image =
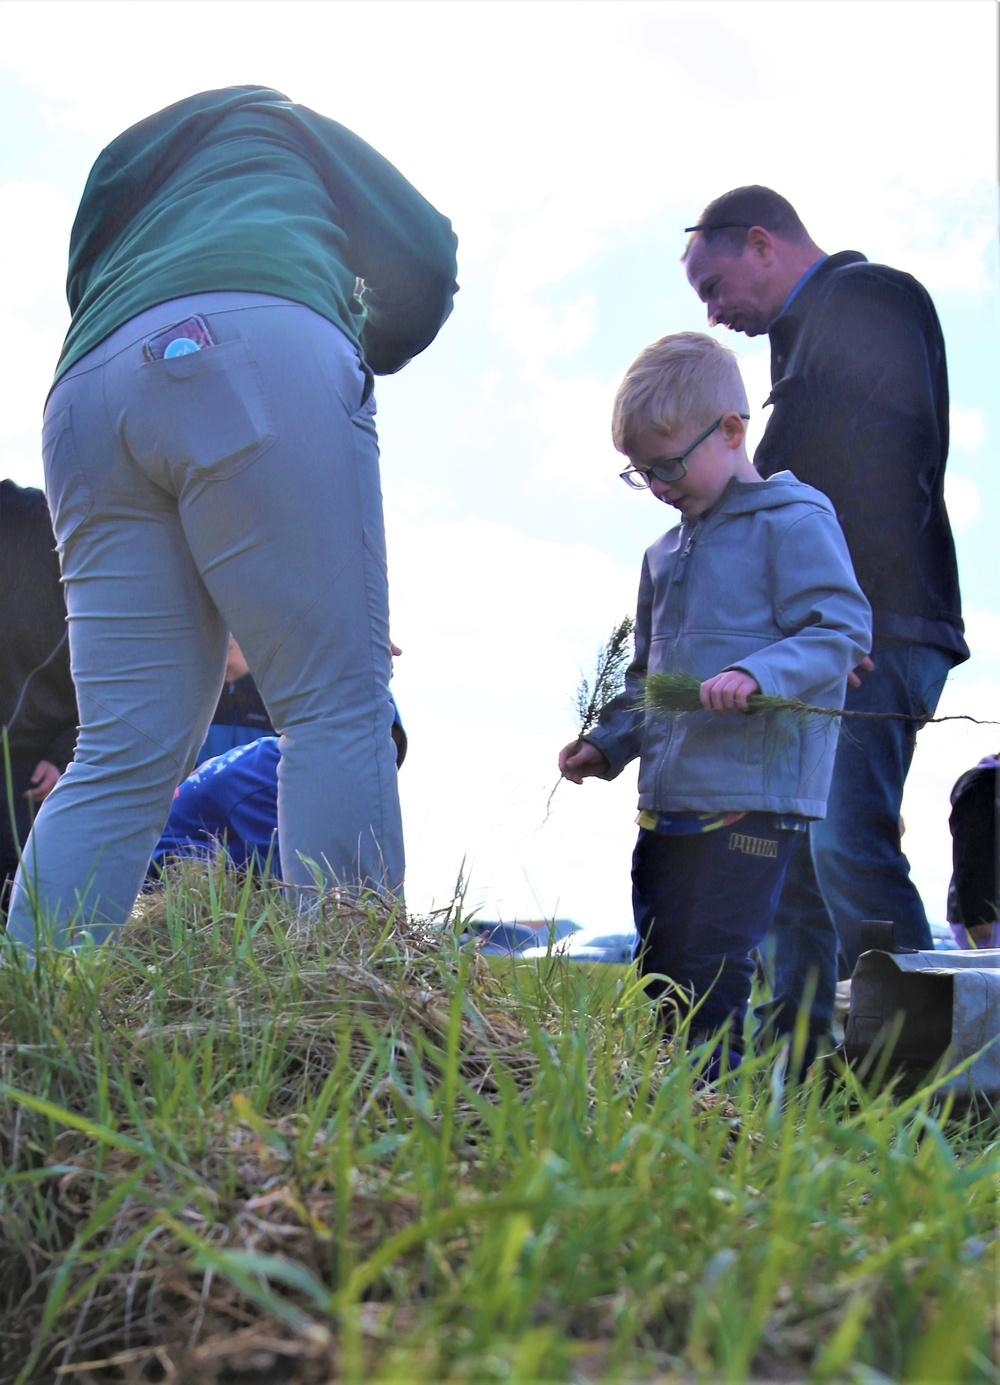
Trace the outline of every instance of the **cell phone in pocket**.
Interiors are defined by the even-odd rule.
[[[192,343],[186,347],[187,351],[198,350],[215,345],[215,340],[207,323],[200,315],[194,315],[163,329],[149,338],[143,345],[143,353],[148,362],[163,359],[169,346],[175,342]],[[170,354],[184,354],[183,350]]]

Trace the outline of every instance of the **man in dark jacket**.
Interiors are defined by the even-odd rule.
[[[8,797],[5,758],[0,750],[0,909],[5,905],[8,885],[17,868],[18,850],[26,841],[35,809],[51,791],[73,754],[77,731],[77,706],[70,668],[65,609],[50,517],[43,491],[4,480],[0,483],[0,597],[3,613],[3,641],[0,650],[0,723],[7,741],[11,783]]]
[[[859,956],[862,919],[893,919],[901,944],[923,949],[933,946],[926,915],[900,846],[898,822],[903,789],[920,721],[933,715],[949,669],[967,658],[955,551],[942,492],[948,444],[948,387],[944,343],[935,309],[925,289],[912,277],[850,251],[828,256],[812,241],[790,203],[769,189],[746,186],[712,201],[691,233],[684,259],[689,281],[707,307],[709,321],[752,336],[768,334],[771,345],[772,413],[754,460],[764,477],[786,468],[833,500],[860,584],[873,609],[873,654],[848,692],[846,710],[901,714],[906,720],[848,720],[842,735],[826,820],[813,824],[810,850],[801,850],[789,873],[776,925],[775,1000],[767,1018],[775,1032],[789,1032],[807,988],[814,987],[810,1034],[814,1041],[827,1031],[832,1012],[837,940],[847,975]]]

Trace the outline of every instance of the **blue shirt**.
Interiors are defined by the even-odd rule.
[[[788,311],[793,301],[804,286],[830,256],[824,255],[803,274],[794,287],[785,302],[778,316],[778,318]]]
[[[271,871],[280,877],[281,869],[277,841],[277,768],[280,757],[278,737],[266,736],[206,761],[177,787],[166,827],[153,854],[152,866],[160,866],[170,856],[213,855],[217,843],[222,842],[233,865],[241,868],[255,859],[261,868],[270,860]]]
[[[254,861],[260,869],[269,863],[270,872],[280,877],[281,869],[277,832],[277,773],[280,757],[279,738],[270,734],[238,746],[202,763],[177,787],[165,829],[153,853],[150,872],[153,877],[169,857],[196,855],[211,857],[221,842],[233,866],[244,867]],[[393,736],[399,766],[405,757],[407,738],[393,698]]]

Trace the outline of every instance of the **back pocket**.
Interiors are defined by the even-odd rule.
[[[254,359],[245,341],[234,339],[187,355],[145,362],[139,367],[135,402],[126,410],[125,441],[134,459],[158,483],[179,494],[187,485],[227,479],[246,468],[276,441],[271,416]]]

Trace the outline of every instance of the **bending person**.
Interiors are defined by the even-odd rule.
[[[435,338],[455,294],[455,239],[449,224],[386,160],[348,130],[264,87],[237,87],[191,96],[129,129],[102,152],[88,180],[71,236],[68,289],[72,320],[45,413],[43,440],[46,486],[61,558],[81,723],[75,758],[38,815],[14,886],[8,928],[24,947],[48,938],[63,947],[84,927],[98,943],[112,937],[128,918],[179,782],[191,768],[221,692],[230,629],[241,647],[280,739],[278,826],[284,877],[302,890],[330,880],[397,893],[404,867],[393,740],[386,568],[372,376],[397,371]]]

